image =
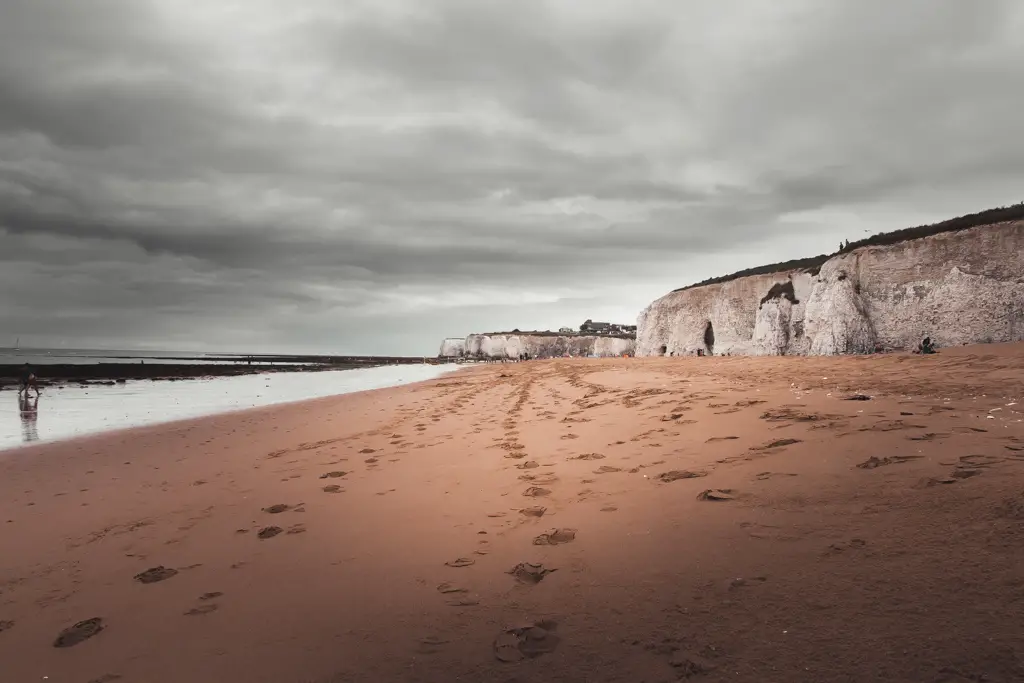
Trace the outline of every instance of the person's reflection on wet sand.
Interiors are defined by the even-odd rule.
[[[30,442],[39,440],[37,425],[39,394],[31,399],[27,391],[23,394],[19,394],[19,407],[23,437],[25,442]]]

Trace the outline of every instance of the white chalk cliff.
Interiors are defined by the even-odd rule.
[[[438,355],[440,357],[462,357],[465,353],[465,338],[445,338],[442,342]]]
[[[795,270],[756,275],[675,291],[651,303],[638,317],[636,356],[692,355],[701,350],[719,355],[829,355],[870,352],[878,346],[888,350],[913,348],[927,335],[941,347],[974,343],[1024,341],[1024,221],[1012,221],[923,237],[883,246],[865,246],[831,257],[816,270]]]
[[[462,353],[441,353],[441,355],[462,356],[467,358],[487,360],[502,359],[517,359],[524,353],[533,358],[543,358],[562,357],[566,355],[577,357],[613,357],[625,354],[633,354],[636,342],[630,338],[626,338],[591,335],[569,335],[514,333],[499,333],[497,334],[471,334],[463,340],[448,339],[442,345],[442,352],[457,349],[457,341],[462,341]]]

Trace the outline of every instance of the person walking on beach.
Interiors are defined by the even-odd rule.
[[[39,390],[36,375],[29,364],[25,363],[21,373],[20,380],[21,382],[19,391],[19,395],[24,393],[27,398],[29,389],[30,388],[34,389],[37,397],[39,396]]]

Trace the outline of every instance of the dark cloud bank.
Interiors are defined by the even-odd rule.
[[[494,328],[554,328],[590,317],[632,320],[643,306],[670,289],[740,268],[833,250],[840,241],[1024,200],[1024,5],[1016,0],[830,0],[508,2],[493,0],[195,3],[173,0],[0,0],[0,314],[6,336],[41,345],[433,354],[441,337]]]

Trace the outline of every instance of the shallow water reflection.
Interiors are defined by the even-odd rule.
[[[459,368],[455,365],[404,365],[340,371],[280,373],[188,380],[174,382],[141,380],[113,386],[73,386],[45,388],[40,397],[19,395],[16,389],[0,391],[0,449],[41,441],[50,441],[109,430],[164,422],[242,409],[393,386],[431,379]]]

